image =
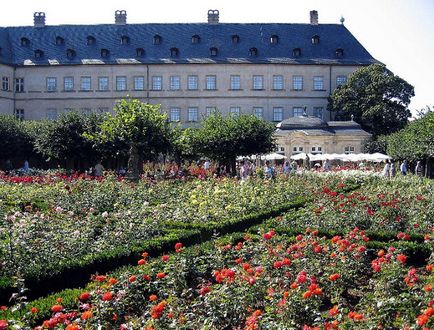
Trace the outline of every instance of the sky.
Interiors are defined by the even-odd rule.
[[[68,1],[60,0],[46,0],[38,1],[30,0],[12,1],[4,0],[0,14],[0,26],[20,26],[33,24],[33,13],[37,11],[46,12],[46,25],[73,24],[98,24],[113,23],[115,9],[127,10],[127,23],[191,23],[206,22],[208,9],[219,9],[221,23],[309,23],[309,10],[317,10],[319,14],[319,23],[338,23],[342,15],[345,19],[345,25],[374,58],[385,64],[395,74],[404,79],[415,87],[415,95],[412,99],[410,106],[413,114],[428,105],[434,108],[434,0],[297,0],[236,1],[232,0],[150,0],[116,0],[91,1],[79,0]]]

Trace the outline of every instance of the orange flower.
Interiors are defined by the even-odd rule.
[[[83,292],[81,295],[80,293],[79,300],[83,302],[88,300],[90,297],[90,293],[88,292]]]
[[[334,281],[335,281],[340,278],[340,274],[336,273],[335,274],[331,274],[329,277],[329,280]]]
[[[61,305],[54,305],[51,307],[51,311],[55,313],[60,312],[63,310],[63,306]]]
[[[424,290],[427,292],[431,292],[432,290],[432,285],[431,284],[427,284],[426,286],[425,284]]]
[[[428,272],[432,272],[434,268],[434,265],[432,264],[428,264],[427,266],[426,264],[426,269]]]
[[[110,278],[108,281],[109,284],[111,285],[115,285],[118,281],[118,280],[114,278]]]
[[[133,275],[129,277],[128,281],[131,283],[135,281],[136,281],[137,277],[136,279],[136,276]]]
[[[146,264],[146,260],[145,259],[141,259],[139,260],[138,261],[138,265],[142,265]]]
[[[35,314],[39,312],[39,311],[36,307],[32,307],[31,309],[31,313]]]
[[[87,320],[93,317],[93,313],[90,311],[86,311],[81,315],[81,319],[83,320]]]
[[[102,296],[102,300],[105,301],[111,301],[113,298],[113,294],[111,292],[107,292]]]
[[[405,264],[407,260],[407,256],[404,255],[404,254],[400,254],[396,256],[397,261],[401,263],[401,264]]]
[[[339,313],[338,306],[336,305],[330,309],[329,312],[329,316],[332,317],[336,316]]]
[[[59,297],[55,299],[57,300],[56,301],[60,304],[62,303],[62,299],[63,298]]]
[[[427,315],[423,314],[417,317],[417,325],[419,326],[423,326],[429,321],[429,317]]]
[[[159,272],[161,273],[157,273],[156,278],[158,279],[162,279],[166,277],[166,274],[163,272]]]
[[[149,300],[152,301],[156,301],[158,299],[157,295],[153,294],[149,296]]]
[[[312,291],[306,291],[303,295],[303,299],[309,299],[307,298],[311,297],[312,293]]]
[[[103,282],[106,281],[106,276],[101,275],[97,275],[95,278],[95,281],[99,282]]]

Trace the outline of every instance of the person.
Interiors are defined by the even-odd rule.
[[[273,168],[270,166],[270,162],[267,160],[265,164],[264,171],[265,177],[269,179],[273,178],[274,174],[273,172],[274,172]]]
[[[390,176],[390,160],[386,160],[385,167],[384,165],[383,172],[383,176],[387,178],[391,177]]]
[[[415,169],[415,174],[418,176],[422,177],[423,175],[423,167],[421,163],[421,161],[417,161],[417,163]]]
[[[390,178],[394,178],[396,175],[396,170],[395,163],[391,162],[390,167],[390,174],[389,172]]]
[[[291,167],[291,173],[295,173],[297,170],[297,166],[298,166],[296,161],[294,160],[293,160],[290,165]]]
[[[23,166],[22,170],[26,173],[29,172],[29,168],[30,169],[28,160],[25,160]]]
[[[205,170],[209,170],[210,166],[210,161],[208,159],[204,162],[204,166],[203,166]]]
[[[401,163],[400,167],[400,171],[402,175],[406,175],[407,173],[407,161],[405,160]]]
[[[101,163],[101,161],[100,159],[96,165],[95,164],[94,170],[94,174],[96,177],[100,177],[103,176],[104,167],[103,166]]]
[[[290,174],[291,170],[292,170],[290,165],[288,161],[285,161],[283,168],[283,175],[284,173],[287,177]]]
[[[331,169],[331,164],[329,160],[327,158],[324,162],[323,166],[323,170],[326,172],[330,171]]]

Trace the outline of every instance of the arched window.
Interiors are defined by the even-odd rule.
[[[256,57],[258,55],[258,51],[257,48],[253,48],[255,47],[249,49],[249,56],[252,57]]]
[[[170,49],[170,56],[173,57],[178,57],[179,53],[179,52],[178,48],[173,47],[173,48]]]
[[[76,55],[76,54],[75,50],[71,49],[67,49],[66,54],[68,59],[73,59]]]
[[[136,56],[139,57],[144,57],[145,53],[145,50],[142,48],[137,48],[136,51]]]
[[[293,51],[293,57],[300,57],[301,55],[301,49],[299,48],[294,48]]]
[[[335,54],[337,58],[342,58],[344,55],[344,50],[342,48],[338,48],[337,50],[336,48]]]
[[[158,45],[161,44],[162,40],[162,37],[160,35],[156,35],[153,37],[153,41],[154,45]]]
[[[21,46],[29,46],[30,44],[30,40],[28,38],[22,37],[21,40]]]
[[[64,38],[63,38],[59,36],[57,36],[55,40],[56,45],[64,45]]]
[[[231,40],[232,38],[232,43],[235,44],[239,43],[240,42],[240,38],[239,35],[232,35]]]
[[[192,37],[192,41],[191,39],[192,44],[199,44],[200,42],[200,36],[198,35],[193,35]]]
[[[34,57],[37,59],[39,59],[43,57],[44,56],[44,52],[43,51],[38,49],[39,50],[35,50],[34,53]]]
[[[276,35],[272,35],[270,38],[270,43],[273,44],[278,44],[279,40],[279,37]]]
[[[88,36],[87,39],[87,45],[93,45],[97,42],[96,41],[95,37],[91,36]]]
[[[121,37],[121,44],[124,45],[128,45],[130,43],[130,39],[129,37],[124,35],[124,36]]]
[[[320,37],[318,35],[314,35],[311,40],[312,44],[319,44],[320,40]]]
[[[101,49],[101,57],[105,58],[109,57],[110,53],[108,49]]]
[[[211,47],[210,50],[210,56],[211,56],[213,57],[218,55],[218,49],[215,47]]]

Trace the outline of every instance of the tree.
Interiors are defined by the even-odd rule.
[[[106,143],[112,141],[117,141],[128,146],[128,177],[133,180],[137,180],[139,176],[139,166],[140,158],[147,159],[155,159],[157,155],[168,151],[170,147],[170,133],[171,129],[167,119],[167,115],[161,113],[159,105],[152,105],[143,103],[138,100],[130,99],[125,99],[118,102],[114,109],[115,115],[107,114],[105,117],[98,131],[94,134],[86,134],[86,137],[96,143]]]
[[[12,116],[0,115],[0,160],[4,160],[16,158],[27,158],[33,151],[33,143],[32,138],[29,132],[26,128],[26,124]]]
[[[218,113],[210,116],[204,121],[202,126],[194,132],[194,136],[192,142],[195,150],[200,154],[211,159],[231,167],[233,175],[235,171],[236,156],[248,156],[253,154],[266,153],[274,149],[275,147],[273,135],[275,128],[273,124],[264,121],[252,115],[229,116],[225,117]]]
[[[337,88],[329,98],[328,110],[336,113],[335,119],[340,120],[348,120],[353,116],[354,120],[361,124],[362,128],[371,133],[375,136],[387,134],[400,130],[406,125],[411,114],[408,108],[411,97],[414,96],[414,87],[401,78],[395,75],[382,64],[374,64],[355,71],[349,78],[347,83]]]

